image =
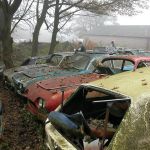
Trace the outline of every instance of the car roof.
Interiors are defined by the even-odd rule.
[[[118,55],[120,56],[116,55],[118,56],[112,56],[106,57],[101,61],[103,62],[107,60],[114,59],[128,60],[131,61],[135,62],[144,61],[150,61],[150,57],[146,56],[142,56],[128,55],[122,55],[124,56]]]
[[[125,72],[111,76],[106,77],[102,79],[94,81],[84,85],[96,87],[105,89],[112,92],[124,95],[131,97],[132,100],[136,100],[139,96],[143,94],[147,94],[150,93],[150,68],[148,67],[144,67],[139,69],[138,69],[135,71],[131,71]]]

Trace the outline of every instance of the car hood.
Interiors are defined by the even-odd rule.
[[[20,72],[25,70],[28,69],[33,69],[43,67],[49,66],[46,64],[37,64],[39,65],[34,65],[22,66],[16,67],[9,69],[8,69],[4,71],[4,75],[7,76],[12,75],[14,73]]]
[[[94,73],[90,73],[88,74],[81,74],[73,76],[57,77],[56,76],[55,80],[53,79],[49,79],[42,81],[38,82],[37,85],[46,90],[50,90],[55,89],[62,87],[65,87],[63,88],[68,87],[77,86],[81,84],[82,83],[86,83],[95,79],[97,79],[101,76],[99,75]]]
[[[59,69],[58,67],[48,66],[44,66],[40,67],[32,68],[27,69],[24,71],[23,72],[24,75],[29,77],[30,78],[34,78],[47,75],[52,72]]]
[[[50,70],[50,72],[42,72],[42,70],[38,70],[37,72],[33,74],[28,71],[27,73],[19,73],[13,76],[13,79],[16,84],[20,83],[24,85],[23,86],[24,88],[29,85],[38,81],[52,78],[67,76],[73,75],[84,74],[89,73],[91,72],[86,70],[82,71],[84,70],[79,70],[71,69],[69,70],[55,69],[55,71]]]

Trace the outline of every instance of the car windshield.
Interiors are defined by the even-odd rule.
[[[48,63],[54,66],[58,66],[61,61],[63,57],[62,55],[55,54],[53,55],[52,56],[48,61],[47,59],[47,63]]]
[[[90,59],[91,58],[85,55],[74,55],[72,56],[66,57],[61,64],[61,67],[64,68],[68,69],[73,68],[80,70],[82,70],[86,69],[86,68],[89,63]]]

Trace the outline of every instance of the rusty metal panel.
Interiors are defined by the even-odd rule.
[[[66,100],[74,91],[80,84],[85,83],[99,79],[103,77],[103,75],[101,75],[94,73],[90,73],[92,74],[86,74],[73,76],[59,77],[42,81],[36,83],[29,86],[26,91],[23,95],[24,96],[35,104],[35,109],[38,109],[39,98],[43,99],[44,100],[46,104],[45,107],[49,112],[53,110],[61,103],[62,99],[62,91],[64,91],[64,100]],[[33,113],[33,110],[32,111]]]
[[[80,94],[80,90],[85,89],[89,89],[91,86],[93,90],[105,92],[111,94],[115,94],[115,98],[122,95],[122,96],[127,98],[130,102],[129,108],[127,110],[126,108],[126,113],[122,116],[121,121],[115,129],[115,134],[113,138],[103,149],[116,150],[120,150],[133,149],[142,150],[149,149],[150,145],[149,139],[150,139],[149,133],[150,127],[149,121],[150,103],[150,77],[149,79],[150,73],[150,68],[143,68],[139,69],[135,70],[137,71],[131,72],[131,71],[119,74],[89,83],[82,86],[78,89],[74,96],[69,99],[71,101],[73,100],[77,102],[76,97],[77,96],[79,97],[80,95],[75,95],[76,93]],[[54,141],[56,137],[59,140],[64,139],[66,135],[62,134],[59,134],[60,129],[59,131],[54,125],[52,130],[51,126],[51,122],[46,125],[46,133],[49,138],[47,143],[51,144],[49,143],[49,139]],[[71,107],[70,103],[66,103],[67,107],[66,108],[70,110],[68,115],[73,114],[74,110],[75,109],[70,109]],[[55,130],[59,132],[54,135],[52,134],[53,130]],[[92,145],[91,149],[95,150],[96,145]],[[55,145],[59,145],[59,142],[55,141]],[[67,145],[68,144],[72,144],[73,142],[68,141]],[[99,109],[102,103],[100,103],[100,105],[96,108]],[[72,108],[74,108],[74,103],[72,103]],[[87,111],[92,109],[91,108],[89,104],[89,108],[90,107]],[[115,126],[109,125],[113,128]],[[58,112],[61,109],[57,109]],[[66,109],[64,105],[64,110]],[[63,111],[64,114],[66,112],[65,111]],[[74,145],[74,148],[79,149],[75,147]],[[97,115],[93,117],[97,117]],[[70,135],[70,139],[72,138]],[[88,91],[91,92],[91,90]],[[100,99],[99,102],[101,101]]]

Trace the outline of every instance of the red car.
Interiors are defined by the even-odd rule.
[[[149,66],[150,62],[150,57],[126,56],[112,56],[110,57],[104,58],[101,63],[97,62],[96,67],[97,65],[96,73],[92,73],[83,75],[70,76],[64,77],[58,77],[54,79],[42,80],[44,81],[37,82],[29,86],[23,96],[27,98],[28,99],[28,103],[27,107],[29,111],[36,115],[41,116],[42,114],[46,114],[51,111],[55,109],[59,104],[63,104],[63,101],[67,99],[75,90],[77,86],[83,83],[85,83],[96,80],[105,76],[107,76],[103,74],[108,74],[112,75],[118,73],[124,72],[125,71],[134,70],[141,67]]]
[[[45,113],[44,114],[53,110],[60,104],[62,103],[62,101],[67,99],[75,90],[80,84],[85,83],[99,79],[104,76],[96,73],[90,73],[88,74],[83,74],[79,75],[62,77],[58,77],[54,79],[42,80],[44,81],[37,82],[29,86],[23,95],[25,97],[28,99],[28,103],[27,107],[30,112],[41,117],[43,113]]]

